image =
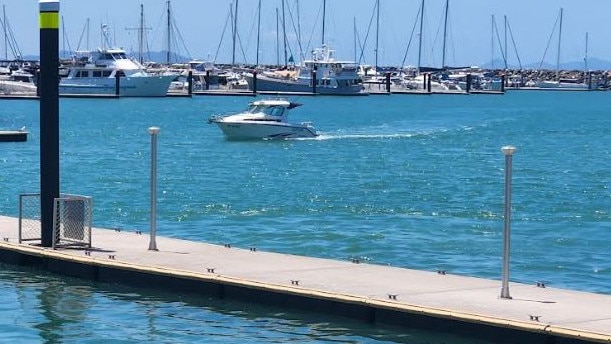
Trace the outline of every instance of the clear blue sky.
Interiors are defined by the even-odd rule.
[[[492,45],[492,15],[495,16],[500,39],[504,45],[504,15],[508,19],[520,59],[525,64],[541,62],[551,35],[554,34],[544,61],[552,65],[556,65],[557,31],[553,31],[560,7],[564,9],[563,20],[561,62],[583,61],[585,54],[585,35],[589,33],[588,57],[611,60],[611,46],[608,42],[610,29],[611,0],[450,0],[446,61],[448,65],[479,65],[490,61],[492,57],[502,59],[496,36]],[[60,0],[60,10],[66,35],[60,32],[60,45],[67,41],[74,51],[77,47],[87,19],[90,19],[89,48],[100,46],[100,24],[109,24],[116,45],[136,54],[138,49],[137,31],[125,29],[138,27],[140,15],[140,4],[143,3],[150,50],[155,51],[165,50],[165,30],[166,0]],[[232,62],[231,30],[228,25],[221,41],[222,31],[228,19],[230,5],[234,0],[171,0],[172,16],[184,43],[172,48],[187,57],[204,59],[214,58],[221,63]],[[362,44],[365,38],[376,0],[327,0],[325,34],[327,43],[334,48],[338,59],[353,60],[360,57],[360,50],[355,54],[355,25]],[[378,53],[378,65],[401,65],[421,3],[421,0],[380,0],[380,19]],[[296,61],[300,60],[296,41],[297,9],[298,4],[302,46],[309,49],[321,43],[322,0],[285,0],[285,18],[288,41]],[[38,54],[38,0],[0,0],[0,4],[4,5],[8,22],[23,55]],[[425,0],[422,61],[423,66],[440,66],[442,57],[443,20],[445,0]],[[238,28],[242,49],[237,48],[236,61],[254,63],[256,58],[257,16],[258,0],[239,0]],[[282,16],[282,0],[262,0],[261,36],[259,59],[261,63],[275,63],[277,59],[276,42],[276,8]],[[364,51],[363,62],[373,64],[376,32],[374,18]],[[418,25],[404,64],[416,65],[418,60]],[[517,65],[516,53],[509,37],[509,65]],[[4,38],[0,37],[0,57],[5,55]],[[86,49],[86,40],[84,36],[79,49]],[[280,61],[284,60],[283,48],[280,43]],[[289,9],[293,16],[290,20]]]

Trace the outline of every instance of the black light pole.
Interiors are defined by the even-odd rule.
[[[40,201],[41,209],[41,243],[43,247],[51,247],[53,239],[53,207],[54,199],[59,197],[60,184],[59,179],[59,88],[58,84],[59,76],[59,48],[59,0],[39,0],[40,48],[40,78],[38,82],[40,93],[40,179],[41,197]]]

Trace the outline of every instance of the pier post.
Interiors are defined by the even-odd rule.
[[[206,84],[205,89],[208,90],[210,89],[210,70],[206,70],[205,81]]]
[[[427,84],[427,92],[430,93],[431,93],[431,81],[432,77],[431,73],[428,73]]]
[[[501,92],[504,93],[505,93],[506,81],[506,76],[507,75],[503,74],[501,76]]]
[[[119,97],[120,95],[120,70],[116,70],[115,73],[115,96]]]
[[[148,251],[149,250],[157,251],[156,236],[156,204],[157,198],[156,193],[157,185],[156,187],[157,173],[157,136],[161,128],[153,126],[154,127],[147,128],[151,136],[151,160],[150,203],[150,239]]]
[[[256,96],[257,90],[257,72],[255,69],[253,72],[253,87],[252,91]]]
[[[503,252],[502,283],[502,288],[500,298],[505,299],[511,299],[509,291],[509,269],[510,247],[510,226],[511,204],[511,187],[512,165],[512,157],[516,150],[516,148],[512,146],[504,146],[500,149],[505,156],[505,198],[504,217]]]
[[[35,77],[36,83],[36,96],[39,97],[40,97],[40,89],[41,77],[40,66],[36,71],[36,79]]]
[[[192,70],[189,70],[187,79],[188,87],[188,95],[191,96],[192,96],[193,90],[193,74]]]
[[[426,90],[427,88],[427,81],[428,73],[424,73],[423,76],[423,90]]]
[[[312,88],[312,93],[316,93],[317,74],[317,71],[315,65],[311,72]]]
[[[60,5],[59,0],[39,0],[40,51],[40,78],[38,82],[38,89],[40,93],[40,185],[41,231],[41,246],[46,247],[52,247],[54,230],[53,226],[54,212],[54,200],[59,197],[60,190],[59,145],[59,87],[58,83],[59,75],[58,69],[59,61],[59,13]]]
[[[466,77],[466,93],[469,94],[471,90],[472,76],[471,74],[467,74]]]
[[[385,75],[385,81],[386,89],[387,93],[391,93],[390,82],[391,73],[390,72],[386,72]]]

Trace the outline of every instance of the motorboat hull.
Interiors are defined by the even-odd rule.
[[[166,96],[171,82],[177,76],[173,75],[150,75],[152,76],[121,77],[119,81],[119,96],[130,97],[162,97]],[[72,94],[95,95],[112,95],[116,94],[116,78],[62,78],[59,85],[59,92],[63,95]]]
[[[590,85],[585,83],[569,82],[547,81],[542,81],[537,83],[538,88],[553,89],[572,89],[587,90],[591,87]]]
[[[262,123],[254,122],[250,123],[226,121],[218,120],[219,121],[211,120],[220,128],[227,139],[232,140],[245,140],[268,139],[282,139],[305,138],[312,138],[319,135],[311,125],[304,124],[278,123]]]
[[[314,90],[310,84],[308,79],[288,80],[277,79],[257,75],[256,87],[257,91],[272,92],[295,93],[313,93]],[[318,85],[315,93],[325,95],[361,95],[365,94],[362,84],[358,84],[356,85],[347,85],[339,87]],[[254,87],[254,80],[252,75],[246,75],[245,78],[251,91]]]

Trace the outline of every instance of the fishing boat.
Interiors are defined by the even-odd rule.
[[[295,123],[288,122],[288,114],[290,110],[302,105],[302,104],[285,100],[273,99],[262,100],[254,101],[249,104],[247,109],[239,113],[225,116],[214,115],[209,118],[208,123],[214,123],[220,128],[227,139],[232,140],[275,139],[310,138],[318,136],[316,129],[309,122]]]
[[[362,81],[358,74],[358,65],[352,61],[341,61],[334,58],[334,50],[330,49],[326,44],[321,47],[313,50],[312,54],[312,58],[304,61],[295,71],[287,71],[265,72],[257,74],[256,85],[256,91],[281,92],[312,93],[331,95],[360,95],[365,94]],[[244,75],[250,89],[254,90],[255,86],[254,77],[252,73]]]

